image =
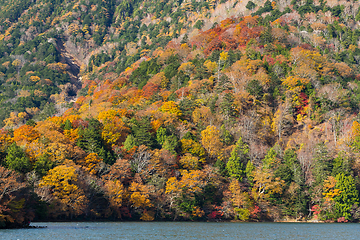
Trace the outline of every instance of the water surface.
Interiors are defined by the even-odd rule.
[[[0,230],[0,239],[18,240],[27,239],[49,239],[53,240],[70,239],[200,239],[302,239],[359,239],[360,231],[360,224],[354,223],[341,224],[337,223],[328,224],[322,223],[229,223],[179,222],[79,222],[55,223],[47,222],[45,223],[32,223],[32,226],[46,226],[46,228],[14,229],[4,230]]]

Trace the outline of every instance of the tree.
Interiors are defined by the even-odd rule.
[[[251,203],[249,194],[246,192],[241,190],[240,184],[238,180],[234,178],[233,178],[231,182],[230,181],[229,189],[231,193],[231,201],[234,207],[234,210],[236,214],[235,218],[240,220],[242,221],[246,221],[249,219],[250,215],[250,210],[253,204]]]
[[[176,151],[178,147],[178,140],[176,136],[174,135],[170,135],[169,137],[168,132],[166,128],[159,127],[156,134],[157,141],[162,147],[162,148],[167,150],[174,154],[176,154]]]
[[[224,96],[222,101],[220,105],[221,109],[221,111],[224,115],[226,119],[230,119],[229,118],[234,116],[235,114],[234,100],[234,96],[230,93],[226,93]]]
[[[274,147],[273,147],[269,149],[266,155],[262,161],[263,163],[263,168],[266,169],[271,169],[276,165],[277,161],[277,156],[278,154]]]
[[[48,155],[49,154],[43,154],[37,159],[34,165],[34,169],[37,174],[41,177],[45,176],[49,170],[56,166],[56,162],[51,161],[51,160]]]
[[[297,158],[297,156],[296,152],[292,149],[287,149],[284,154],[283,161],[275,171],[274,173],[276,177],[280,177],[281,179],[285,181],[285,183],[289,185],[290,183],[294,181],[299,184],[302,184],[303,182],[302,172],[300,164]]]
[[[352,176],[347,176],[343,173],[339,173],[336,177],[336,184],[335,188],[340,190],[338,195],[334,197],[335,205],[336,217],[338,218],[343,217],[347,220],[352,220],[351,210],[354,205],[358,205],[359,203],[359,194],[357,189],[355,185],[355,182]]]
[[[129,151],[131,149],[136,146],[137,146],[137,143],[135,137],[131,134],[129,134],[126,139],[123,146],[125,150]]]
[[[154,220],[153,213],[150,211],[148,211],[153,205],[150,200],[150,193],[151,189],[146,185],[136,182],[132,182],[129,188],[130,199],[129,200],[133,207],[139,212],[141,212],[142,215],[140,219],[146,221],[150,221]]]
[[[182,114],[182,113],[178,105],[178,104],[173,101],[167,101],[169,102],[164,102],[160,109],[160,111],[166,112],[174,115],[177,117],[181,116]]]
[[[111,145],[112,146],[119,144],[123,138],[122,138],[128,130],[129,129],[124,126],[124,122],[117,116],[110,116],[112,117],[108,117],[103,121],[102,136],[106,143]]]
[[[306,196],[304,192],[304,182],[305,182],[300,163],[298,161],[296,152],[292,149],[287,149],[284,154],[283,159],[281,163],[275,171],[274,176],[279,178],[283,180],[286,185],[284,187],[285,191],[284,194],[282,207],[284,214],[295,217],[297,219],[302,216],[305,216],[307,211],[307,200]]]
[[[116,180],[106,180],[105,183],[105,192],[107,197],[109,198],[110,205],[117,213],[119,218],[120,217],[121,217],[120,207],[122,206],[124,198],[125,198],[125,190],[123,185],[119,180],[115,179]]]
[[[338,156],[333,160],[332,176],[334,176],[334,177],[340,173],[344,173],[346,175],[352,175],[351,165],[351,161],[349,158],[349,156],[346,156],[344,152],[339,152]]]
[[[143,145],[147,146],[151,148],[155,145],[155,140],[153,134],[149,131],[151,131],[151,127],[150,122],[147,118],[143,118],[140,120],[132,119],[131,122],[132,123],[131,128],[132,132],[133,132],[136,145],[137,146]]]
[[[170,135],[172,136],[167,136],[163,145],[163,148],[167,150],[173,154],[176,154],[176,151],[178,147],[178,140],[176,136],[174,135]]]
[[[180,181],[173,177],[169,178],[166,184],[165,193],[170,199],[170,208],[175,208],[179,211],[191,212],[195,206],[194,201],[195,196],[201,193],[205,185],[204,173],[199,170],[182,170],[181,173],[182,176]]]
[[[271,172],[267,171],[263,171],[258,169],[254,173],[254,185],[252,189],[252,194],[255,200],[259,199],[265,201],[270,200],[270,198],[274,196],[275,194],[279,194],[283,193],[284,181],[279,178],[275,177],[274,176]]]
[[[85,170],[92,174],[97,174],[100,168],[99,164],[103,161],[102,160],[97,154],[98,153],[89,153],[85,158],[83,162],[83,164],[85,168]]]
[[[26,225],[32,218],[32,214],[27,214],[23,210],[25,199],[20,200],[16,197],[20,192],[26,188],[25,182],[20,182],[18,174],[1,166],[0,167],[0,228],[7,227],[22,227]]]
[[[5,159],[5,164],[8,168],[16,171],[22,173],[26,173],[30,171],[31,169],[31,164],[28,158],[22,148],[16,145],[16,143],[13,143],[7,150],[7,155]]]
[[[39,138],[39,134],[32,126],[28,125],[24,125],[14,130],[14,141],[17,142],[21,142],[25,141],[27,142],[31,142]]]
[[[249,148],[247,144],[243,142],[241,137],[240,137],[233,149],[231,153],[231,156],[228,161],[226,165],[226,169],[230,177],[235,178],[239,181],[241,182],[243,177],[245,176],[245,165],[246,167],[248,160],[249,162]]]
[[[188,153],[186,153],[179,161],[179,162],[183,168],[190,170],[198,170],[200,166],[200,163],[198,158]]]
[[[82,129],[79,133],[80,137],[77,140],[77,146],[81,147],[83,149],[88,153],[97,153],[99,157],[103,159],[105,163],[111,164],[115,162],[115,157],[113,152],[110,147],[107,146],[104,141],[102,137],[103,124],[98,120],[93,118],[91,118],[88,123],[88,127],[83,130]]]
[[[249,183],[252,184],[253,182],[254,176],[254,172],[256,169],[252,162],[250,161],[248,161],[246,166],[245,173]]]
[[[199,124],[197,125],[202,126],[211,125],[213,122],[213,115],[209,107],[203,106],[196,108],[192,113],[192,118],[195,124]]]
[[[51,194],[53,195],[54,199],[52,203],[56,205],[58,209],[55,209],[56,215],[63,214],[73,216],[73,215],[77,216],[83,213],[88,204],[88,200],[85,195],[83,190],[79,188],[76,184],[78,180],[78,173],[77,175],[76,170],[73,166],[61,165],[50,170],[46,176],[44,176],[39,185],[39,187],[44,187],[51,190]]]
[[[162,146],[165,142],[167,134],[167,129],[162,127],[159,127],[156,133],[156,138],[158,143]]]
[[[200,162],[204,162],[205,161],[206,153],[205,149],[201,146],[201,144],[192,139],[188,139],[184,138],[180,140],[182,152],[184,154],[189,153],[194,156],[198,157]]]
[[[223,124],[220,129],[221,133],[222,143],[225,145],[229,145],[233,142],[234,138],[233,140],[233,135],[226,129],[224,124]]]
[[[222,144],[219,130],[217,130],[215,126],[208,126],[206,129],[201,132],[201,142],[203,146],[207,151],[209,155],[213,157],[217,155],[220,151],[222,148]]]
[[[246,6],[247,9],[252,10],[256,7],[256,4],[254,2],[250,1],[249,1]]]
[[[204,23],[204,21],[203,20],[199,20],[195,23],[194,28],[200,29],[199,30],[203,27]]]

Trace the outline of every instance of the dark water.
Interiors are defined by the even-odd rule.
[[[342,224],[334,223],[330,224],[318,223],[209,223],[187,222],[152,222],[148,223],[142,222],[73,222],[69,223],[33,223],[32,226],[47,226],[47,228],[15,229],[7,230],[0,230],[0,239],[20,239],[48,239],[52,240],[69,239],[360,239],[360,224]]]

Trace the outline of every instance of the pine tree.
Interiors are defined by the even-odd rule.
[[[335,197],[334,196],[335,205],[336,217],[338,218],[343,217],[347,220],[352,220],[351,211],[352,207],[356,204],[357,206],[359,203],[359,194],[357,188],[356,190],[355,182],[352,176],[347,176],[343,173],[339,173],[336,177],[336,184],[335,188],[340,190],[340,194]]]
[[[25,153],[21,147],[16,145],[16,143],[13,143],[7,150],[7,155],[5,159],[5,164],[8,168],[16,171],[22,173],[26,173],[30,171],[31,169],[31,165],[29,160],[25,154]]]
[[[155,140],[151,132],[149,131],[151,130],[150,121],[146,118],[144,118],[139,121],[135,120],[132,120],[133,124],[132,127],[132,131],[136,140],[138,146],[143,145],[147,146],[151,148],[153,147]]]
[[[133,135],[131,134],[129,134],[126,139],[123,146],[125,150],[126,149],[128,151],[134,147],[134,146],[138,146],[137,145],[136,141]]]
[[[249,148],[247,144],[243,142],[241,137],[240,137],[231,153],[231,156],[228,161],[226,165],[226,169],[228,172],[230,177],[238,179],[240,181],[242,181],[242,179],[245,175],[245,171],[244,167],[247,163],[249,159]]]

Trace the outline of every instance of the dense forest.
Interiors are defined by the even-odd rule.
[[[360,22],[360,5],[357,1],[311,0],[298,1],[178,0],[163,1],[143,0],[3,0],[0,5],[0,228],[27,226],[30,221],[69,221],[73,220],[172,221],[301,221],[356,222],[360,221]]]

